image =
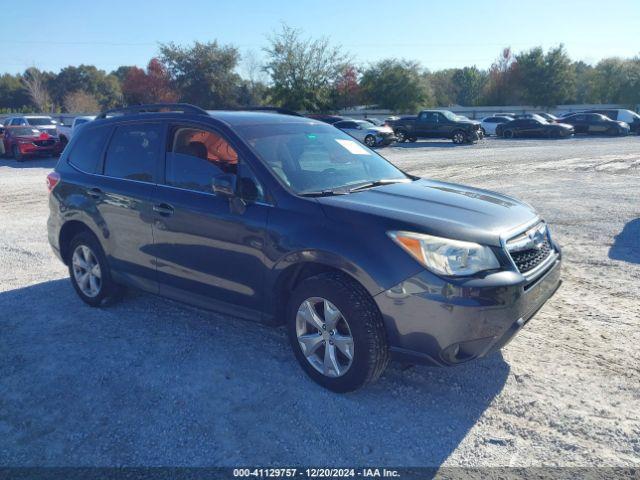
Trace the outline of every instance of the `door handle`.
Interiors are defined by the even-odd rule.
[[[102,198],[103,194],[102,190],[98,188],[91,188],[87,192],[89,196],[95,199],[99,199]]]
[[[169,216],[173,214],[174,212],[174,208],[170,205],[165,203],[161,203],[153,206],[153,211],[161,215],[162,216]]]

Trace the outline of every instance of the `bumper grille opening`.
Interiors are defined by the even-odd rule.
[[[518,269],[522,273],[527,273],[536,267],[548,257],[551,251],[551,246],[547,238],[538,250],[537,248],[514,252],[511,252],[511,256]]]

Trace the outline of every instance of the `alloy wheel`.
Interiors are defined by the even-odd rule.
[[[339,377],[345,374],[353,364],[354,348],[354,343],[350,328],[346,320],[338,308],[328,300],[320,297],[311,297],[302,302],[298,309],[296,316],[296,334],[299,345],[304,356],[309,364],[324,376],[333,377]]]
[[[78,245],[73,254],[72,259],[72,267],[74,278],[81,292],[88,297],[94,298],[99,295],[102,285],[102,274],[99,263],[95,254],[87,245]]]
[[[453,137],[453,139],[454,143],[459,144],[463,143],[464,141],[464,135],[460,132],[456,132]]]
[[[364,139],[365,141],[365,145],[367,145],[369,147],[374,147],[376,144],[375,138],[373,136],[369,135]]]

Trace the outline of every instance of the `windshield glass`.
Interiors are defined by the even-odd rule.
[[[41,133],[39,130],[26,127],[18,127],[13,129],[12,128],[12,133],[16,136],[31,136],[38,135]]]
[[[447,119],[451,121],[455,121],[459,120],[458,116],[449,111],[441,111],[441,112]]]
[[[42,125],[50,125],[54,124],[53,120],[51,118],[45,117],[27,117],[27,122],[31,125],[37,126]]]
[[[348,135],[329,125],[319,124],[289,123],[291,124],[246,125],[235,128],[240,136],[244,138],[275,175],[298,194],[310,194],[347,188],[355,185],[383,180],[407,181],[408,177],[386,160]]]

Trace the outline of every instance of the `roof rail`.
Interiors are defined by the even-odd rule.
[[[303,115],[295,111],[284,108],[271,106],[249,106],[245,107],[240,107],[235,110],[244,111],[269,112],[282,114],[302,117]]]
[[[150,104],[136,105],[112,109],[101,112],[95,119],[104,119],[111,116],[142,113],[163,112],[161,111],[172,112],[191,113],[208,115],[208,113],[202,108],[186,103],[160,103],[156,104]]]

